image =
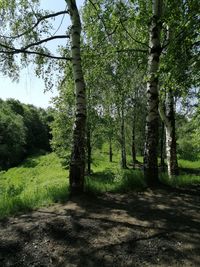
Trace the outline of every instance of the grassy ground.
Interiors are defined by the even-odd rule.
[[[22,211],[30,210],[44,205],[48,205],[52,203],[66,201],[69,195],[68,178],[68,172],[61,167],[60,161],[54,153],[50,154],[30,157],[19,166],[8,170],[7,172],[0,172],[0,217],[4,217]],[[113,161],[111,164],[108,160],[108,154],[105,152],[96,151],[93,158],[92,169],[93,173],[90,177],[86,177],[86,191],[94,193],[111,192],[125,192],[133,190],[143,190],[146,186],[145,180],[141,169],[133,170],[129,164],[129,169],[125,170],[120,169],[119,163],[120,159],[119,153],[113,157]],[[179,163],[182,168],[186,168],[187,172],[182,171],[180,176],[170,180],[168,179],[167,175],[161,175],[161,179],[165,182],[173,186],[186,186],[192,184],[200,183],[200,176],[198,172],[193,174],[187,171],[189,170],[193,171],[200,167],[200,162],[191,162],[181,160]],[[142,162],[142,157],[137,159]],[[127,159],[131,162],[130,158]]]
[[[196,169],[200,169],[200,160],[198,161],[192,161],[184,160],[180,159],[179,162],[179,167],[181,168]]]
[[[106,152],[96,151],[92,164],[92,168],[93,172],[91,176],[86,178],[86,190],[92,192],[96,193],[107,192],[107,191],[112,192],[125,192],[133,190],[141,190],[145,188],[146,184],[141,170],[134,170],[130,168],[128,169],[122,170],[119,163],[120,161],[120,154],[114,155],[112,164],[109,162],[109,158]],[[128,161],[131,162],[131,158],[128,158]]]
[[[68,196],[67,172],[62,168],[58,158],[54,153],[50,154],[32,157],[23,162],[20,166],[10,169],[6,172],[0,172],[0,217],[3,217],[7,215],[16,213],[20,211],[24,211],[28,210],[47,204],[64,200]]]

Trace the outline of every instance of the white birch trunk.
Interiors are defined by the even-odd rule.
[[[160,116],[165,126],[166,142],[166,148],[167,162],[168,176],[171,177],[177,175],[178,175],[178,165],[176,149],[176,136],[175,125],[174,106],[174,102],[173,95],[171,89],[167,94],[165,108],[166,106],[166,112],[163,110],[161,104],[159,107]]]
[[[75,85],[76,110],[75,117],[75,121],[73,131],[73,141],[71,155],[70,168],[69,172],[70,188],[71,193],[76,194],[83,192],[84,188],[85,162],[85,152],[86,122],[86,94],[85,85],[82,68],[81,61],[80,43],[81,29],[81,23],[79,13],[76,4],[76,0],[66,0],[69,11],[72,24],[71,31],[71,49],[72,59],[73,73]]]
[[[167,158],[168,176],[171,177],[177,175],[178,175],[178,165],[176,149],[176,137],[175,124],[174,105],[174,100],[171,88],[167,94],[166,101],[166,115],[168,122],[165,127],[166,131],[166,152]]]
[[[145,130],[146,136],[144,154],[144,174],[147,181],[148,185],[153,185],[158,183],[158,167],[157,158],[158,136],[158,118],[159,114],[158,113],[158,78],[159,62],[161,51],[160,36],[162,25],[161,21],[163,1],[161,0],[153,0],[153,15],[151,19],[151,22],[149,30],[149,47],[148,70],[147,93],[147,109],[146,126]]]

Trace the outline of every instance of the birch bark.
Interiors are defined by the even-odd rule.
[[[75,85],[76,111],[75,116],[75,120],[73,132],[73,141],[71,155],[70,168],[69,172],[70,190],[72,194],[78,194],[84,191],[84,186],[85,162],[85,152],[86,122],[86,96],[85,83],[83,75],[82,67],[81,62],[80,41],[81,31],[81,23],[79,13],[76,4],[76,0],[66,0],[67,5],[69,10],[70,18],[72,23],[71,32],[71,48],[72,60],[73,74]]]
[[[160,107],[159,109],[161,118],[163,121],[165,125],[166,141],[166,150],[167,160],[168,176],[171,177],[177,175],[178,175],[178,165],[176,147],[176,136],[175,125],[174,106],[174,100],[172,90],[170,89],[167,93],[166,97],[165,106],[166,111],[164,113],[164,110]]]
[[[144,174],[148,185],[153,185],[158,183],[158,165],[157,158],[158,136],[158,83],[158,79],[159,61],[161,52],[161,48],[160,39],[162,25],[161,21],[162,13],[162,8],[163,4],[162,0],[153,0],[152,10],[153,15],[151,19],[149,30],[149,47],[148,70],[147,93],[147,109],[146,126],[145,130],[146,136],[144,152]]]

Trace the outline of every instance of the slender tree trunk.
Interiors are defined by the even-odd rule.
[[[160,35],[162,24],[161,25],[162,5],[163,5],[162,0],[153,0],[153,15],[151,19],[151,22],[149,30],[149,47],[148,70],[147,93],[147,109],[146,126],[145,130],[146,136],[144,152],[144,175],[149,186],[159,183],[158,176],[157,148],[158,146],[158,100],[158,77],[159,61],[161,52]]]
[[[78,194],[84,191],[84,186],[85,164],[85,148],[86,126],[86,94],[85,85],[82,68],[81,62],[80,43],[81,27],[81,23],[79,13],[76,4],[76,0],[66,0],[68,7],[72,24],[71,31],[71,49],[72,59],[73,73],[75,85],[76,110],[75,117],[75,121],[73,129],[73,141],[71,153],[71,157],[69,173],[70,188],[71,194]]]
[[[125,127],[124,112],[124,108],[122,105],[121,116],[121,167],[125,169],[127,168],[126,155],[126,147],[125,132]]]
[[[175,123],[174,104],[174,100],[172,91],[171,88],[167,94],[166,101],[166,116],[168,120],[168,124],[166,124],[166,149],[167,159],[168,173],[169,177],[175,176],[178,175],[179,171],[178,170],[178,165],[176,149],[176,138]]]
[[[90,175],[91,173],[91,155],[92,151],[91,142],[91,133],[90,124],[88,121],[87,128],[87,174]]]
[[[133,168],[135,168],[136,159],[136,155],[135,142],[135,113],[133,117],[132,133],[132,158]]]
[[[161,122],[161,131],[160,146],[160,157],[161,163],[160,161],[161,169],[162,173],[165,169],[165,165],[164,161],[165,157],[165,152],[164,154],[165,148],[164,150],[165,144],[164,146],[165,140],[164,141],[165,137],[164,139],[165,133],[165,126],[163,122]]]
[[[113,158],[112,160],[113,155],[112,148],[112,139],[110,136],[109,141],[109,161],[112,162]]]

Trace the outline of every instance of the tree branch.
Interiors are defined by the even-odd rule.
[[[38,55],[54,59],[58,59],[67,60],[71,61],[71,58],[70,57],[58,56],[53,55],[37,51],[32,51],[24,49],[25,48],[18,49],[14,47],[10,47],[6,45],[2,44],[0,44],[0,47],[2,47],[8,50],[0,50],[0,54],[14,55],[17,54],[29,54]]]
[[[89,1],[94,8],[97,12],[97,15],[99,19],[102,23],[104,27],[105,31],[109,41],[112,43],[109,39],[109,38],[116,30],[118,26],[115,27],[114,32],[113,30],[110,34],[107,30],[107,28],[103,19],[98,13],[98,10],[96,6],[93,2],[94,1],[90,0]]]
[[[53,36],[37,41],[39,42],[32,43],[22,48],[24,50],[25,50],[33,46],[39,45],[46,42],[56,39],[70,38],[70,36],[68,35],[55,35],[57,36]]]
[[[34,30],[43,20],[47,19],[61,15],[66,14],[68,14],[68,11],[67,10],[63,10],[65,11],[61,11],[56,13],[49,14],[38,19],[38,21],[29,29],[20,34],[13,36],[8,36],[0,35],[0,37],[10,39],[14,39],[19,38]]]
[[[133,41],[137,43],[145,46],[149,48],[150,48],[148,44],[141,42],[135,39],[128,31],[124,25],[121,19],[120,18],[120,23],[123,28],[128,35]]]
[[[131,48],[127,49],[123,49],[115,50],[114,52],[122,53],[121,52],[123,53],[126,52],[138,52],[147,53],[148,51],[149,50],[138,49]]]
[[[94,54],[90,53],[92,54],[87,53],[89,54],[83,54],[84,56],[89,57],[99,57],[111,55],[115,53],[119,53],[134,52],[138,52],[147,53],[148,51],[149,50],[135,49],[130,48],[128,49],[118,49],[114,50],[111,52],[104,53],[102,52],[103,53]]]

